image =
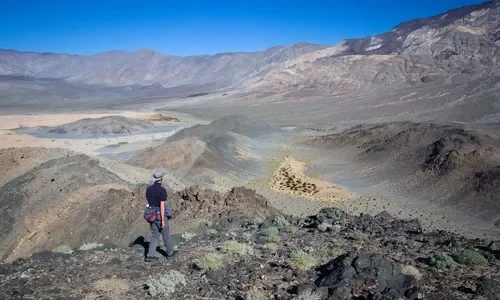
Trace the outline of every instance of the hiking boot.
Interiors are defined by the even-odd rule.
[[[171,255],[167,255],[167,259],[170,259],[176,257],[178,253],[178,251],[174,251]]]
[[[146,262],[153,262],[158,261],[158,258],[153,256],[146,256],[145,261]]]

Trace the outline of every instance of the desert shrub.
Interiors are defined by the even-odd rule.
[[[83,251],[87,251],[92,250],[103,247],[103,244],[91,243],[87,244],[85,244],[81,246],[78,250]]]
[[[434,238],[431,236],[424,236],[422,240],[422,242],[429,244],[434,244],[435,242]]]
[[[208,253],[205,255],[196,262],[197,266],[205,270],[219,270],[223,267],[224,263],[224,256],[218,253]]]
[[[444,253],[435,253],[431,255],[426,259],[427,264],[439,270],[447,270],[445,269],[451,270],[457,267],[458,265],[453,259],[453,258],[448,255]]]
[[[454,255],[453,256],[454,260],[460,264],[470,266],[479,266],[484,265],[488,263],[488,261],[484,256],[477,252],[472,250],[467,249],[467,250],[460,251],[460,252]]]
[[[356,230],[353,235],[354,239],[361,242],[364,242],[368,240],[368,235],[362,231]]]
[[[321,232],[326,232],[330,227],[329,225],[325,223],[322,223],[317,226],[318,230],[323,231]]]
[[[314,255],[320,262],[326,262],[336,258],[337,257],[342,254],[342,250],[338,247],[332,244],[327,246],[321,247],[319,247],[313,251]]]
[[[299,300],[322,300],[323,298],[323,296],[319,293],[309,288],[300,293],[297,298]]]
[[[414,266],[410,265],[406,265],[402,267],[402,272],[403,274],[411,276],[417,279],[417,280],[421,280],[423,276],[421,272]]]
[[[206,234],[212,236],[217,235],[218,233],[218,231],[217,230],[213,228],[209,228],[208,230],[207,228]]]
[[[253,289],[249,291],[246,296],[246,300],[264,300],[268,299],[268,296],[262,291],[255,289]]]
[[[253,238],[253,234],[249,232],[244,232],[242,235],[243,239],[248,242],[252,240]]]
[[[291,258],[291,265],[294,269],[305,270],[309,269],[316,265],[318,260],[317,259],[313,254],[302,250],[296,250],[292,253]]]
[[[181,236],[184,240],[188,241],[195,237],[196,235],[195,233],[187,232],[183,233]]]
[[[232,255],[242,256],[243,255],[249,255],[253,254],[253,250],[252,247],[251,247],[246,244],[240,243],[236,241],[226,241],[224,245],[223,246],[223,250],[228,253]]]
[[[71,254],[73,253],[73,249],[67,245],[60,245],[53,249],[52,252],[58,253]]]
[[[264,246],[269,252],[274,253],[276,253],[278,251],[279,247],[276,243],[268,243]]]
[[[294,234],[298,231],[298,227],[293,225],[289,226],[282,228],[283,231],[287,233],[290,233]]]
[[[148,292],[150,295],[154,297],[158,295],[169,295],[175,291],[176,286],[180,284],[184,286],[186,285],[186,280],[184,275],[180,272],[176,270],[172,270],[166,274],[162,276],[149,279],[146,285],[149,287]]]
[[[270,242],[275,242],[279,241],[279,232],[277,228],[275,227],[269,227],[263,231],[263,235],[267,237],[267,241]]]
[[[291,225],[287,219],[283,216],[277,216],[273,219],[273,223],[279,228],[283,228]]]
[[[260,217],[256,216],[255,216],[252,221],[252,224],[255,225],[260,225],[264,222],[263,221]]]

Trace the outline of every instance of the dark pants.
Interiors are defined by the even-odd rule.
[[[166,250],[167,255],[169,256],[173,255],[174,251],[173,247],[173,243],[169,233],[170,229],[170,221],[166,220],[165,224],[165,228],[161,229],[161,221],[157,220],[150,224],[151,231],[152,233],[152,237],[149,245],[149,249],[147,255],[149,257],[155,256],[156,249],[158,245],[158,240],[161,233]]]

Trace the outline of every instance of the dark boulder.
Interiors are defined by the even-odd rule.
[[[495,254],[500,254],[500,241],[494,241],[490,243],[488,247],[489,251]]]
[[[335,225],[339,225],[344,226],[349,223],[350,219],[350,216],[346,213],[338,208],[330,207],[331,208],[327,208],[321,209],[315,217],[317,224],[318,225],[322,223],[325,223]]]
[[[400,266],[378,254],[370,253],[356,254],[350,253],[341,256],[323,267],[320,277],[316,281],[317,287],[328,287],[330,295],[335,299],[417,299],[423,295],[420,291],[417,281],[414,277],[403,274]]]
[[[485,278],[481,278],[481,279],[477,284],[477,289],[476,293],[479,295],[491,300],[500,300],[500,282],[498,282],[492,279]]]
[[[419,220],[417,219],[413,219],[411,220],[397,220],[393,222],[392,223],[392,230],[398,232],[404,232],[412,234],[419,234],[423,232],[422,226]]]

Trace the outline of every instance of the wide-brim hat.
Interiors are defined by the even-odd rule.
[[[157,169],[153,174],[152,178],[150,179],[154,182],[158,181],[163,179],[163,177],[165,174],[165,170],[163,169]]]

